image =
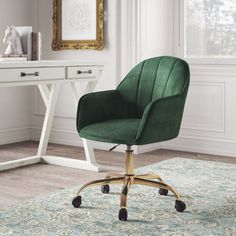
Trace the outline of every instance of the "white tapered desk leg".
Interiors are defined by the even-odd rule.
[[[55,111],[56,103],[59,91],[59,85],[52,84],[50,92],[47,86],[38,86],[41,94],[43,98],[45,104],[47,108],[44,121],[40,142],[38,150],[38,155],[44,163],[75,168],[96,171],[102,171],[105,169],[96,163],[95,156],[93,150],[88,143],[88,140],[83,140],[84,146],[85,147],[86,161],[60,157],[51,156],[47,156],[46,153],[50,132]],[[71,83],[74,95],[75,101],[77,107],[79,96],[79,89],[75,85],[75,83]]]
[[[93,147],[91,147],[90,143],[89,145],[89,140],[88,140],[84,138],[82,138],[82,140],[83,144],[86,157],[86,160],[89,164],[98,165],[96,161],[96,160]]]
[[[88,164],[96,167],[100,167],[99,170],[101,170],[101,168],[97,162],[96,161],[94,150],[91,144],[91,142],[89,142],[89,140],[82,138],[82,140],[85,152],[86,160]],[[73,93],[74,94],[74,98],[76,109],[78,104],[79,98],[81,97],[81,93],[78,82],[77,84],[72,82],[71,84]],[[84,92],[85,94],[93,91],[97,83],[96,79],[95,81],[89,81],[86,87]]]
[[[60,88],[60,83],[56,84],[52,84],[51,87],[48,99],[47,98],[48,95],[46,93],[43,95],[41,96],[45,99],[44,100],[46,107],[46,112],[45,116],[42,130],[41,135],[40,141],[37,154],[39,156],[45,155],[46,153],[48,142],[52,125],[53,119],[53,118],[55,111],[56,103]],[[41,95],[43,93],[43,89],[41,88],[40,87],[40,91]]]
[[[96,161],[94,150],[94,149],[91,144],[91,142],[89,142],[89,140],[82,138],[82,140],[85,152],[86,158],[86,160],[90,163],[91,163],[96,166],[99,166]],[[85,89],[85,93],[88,93],[94,91],[94,89],[97,83],[97,79],[96,81],[92,81],[88,82],[88,83]]]
[[[96,86],[97,82],[97,80],[93,81],[89,81],[87,84],[86,89],[85,87],[85,92],[83,93],[87,94],[85,93],[89,93],[93,92]]]

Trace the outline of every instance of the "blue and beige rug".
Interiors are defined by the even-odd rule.
[[[187,207],[186,211],[183,213],[176,212],[174,208],[174,196],[163,197],[158,194],[158,189],[147,187],[133,186],[130,192],[128,202],[128,222],[120,222],[118,219],[120,186],[112,186],[110,194],[105,195],[101,193],[99,187],[91,188],[84,192],[83,197],[83,207],[75,210],[71,205],[71,200],[79,186],[72,189],[67,189],[47,196],[41,197],[22,203],[0,209],[0,235],[6,236],[11,235],[24,236],[28,236],[38,235],[43,236],[78,235],[135,235],[190,236],[236,236],[236,165],[178,158],[174,158],[146,167],[139,169],[139,172],[155,172],[160,174],[168,183],[173,184],[182,195]]]

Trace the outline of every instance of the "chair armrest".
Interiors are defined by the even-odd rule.
[[[141,145],[144,144],[162,141],[171,139],[177,137],[178,135],[182,119],[185,101],[185,95],[174,95],[176,96],[171,96],[155,100],[148,105],[145,110],[140,124],[139,130],[136,137],[137,143]]]
[[[117,90],[109,90],[107,91],[98,92],[87,94],[83,96],[82,96],[79,102],[77,112],[77,130],[79,131],[84,127],[90,124],[91,124],[111,119],[119,118],[123,118],[128,115],[127,112],[129,110],[127,105],[123,100],[122,96],[120,94]]]

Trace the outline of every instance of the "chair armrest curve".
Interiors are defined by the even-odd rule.
[[[168,140],[177,137],[179,132],[184,108],[185,101],[185,97],[182,93],[182,95],[178,95],[166,97],[154,100],[147,106],[144,112],[140,125],[136,138],[137,142],[139,145],[151,143]]]
[[[82,96],[79,102],[77,112],[77,119],[76,123],[78,132],[84,127],[91,124],[107,120],[119,118],[123,118],[129,115],[128,112],[130,110],[129,107],[123,99],[119,91],[115,90],[110,90],[106,91],[96,92]]]

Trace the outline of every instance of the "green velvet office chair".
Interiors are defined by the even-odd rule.
[[[101,189],[103,193],[109,193],[110,188],[109,184],[123,184],[120,200],[120,204],[119,219],[126,222],[128,214],[126,209],[127,203],[127,196],[131,185],[136,184],[144,185],[159,188],[160,195],[167,195],[169,190],[176,196],[175,207],[178,212],[184,211],[186,207],[185,203],[181,201],[180,196],[174,188],[163,181],[159,175],[151,174],[136,175],[133,166],[133,154],[132,145],[143,145],[172,139],[178,136],[188,89],[190,76],[189,67],[186,62],[178,58],[167,56],[146,59],[133,68],[119,85],[116,90],[92,93],[84,96],[79,101],[77,117],[77,128],[81,137],[91,140],[117,144],[124,144],[127,146],[126,155],[126,172],[123,174],[109,175],[105,178],[88,183],[81,187],[77,195],[72,201],[72,205],[77,208],[82,204],[81,191],[90,186],[101,185]]]

